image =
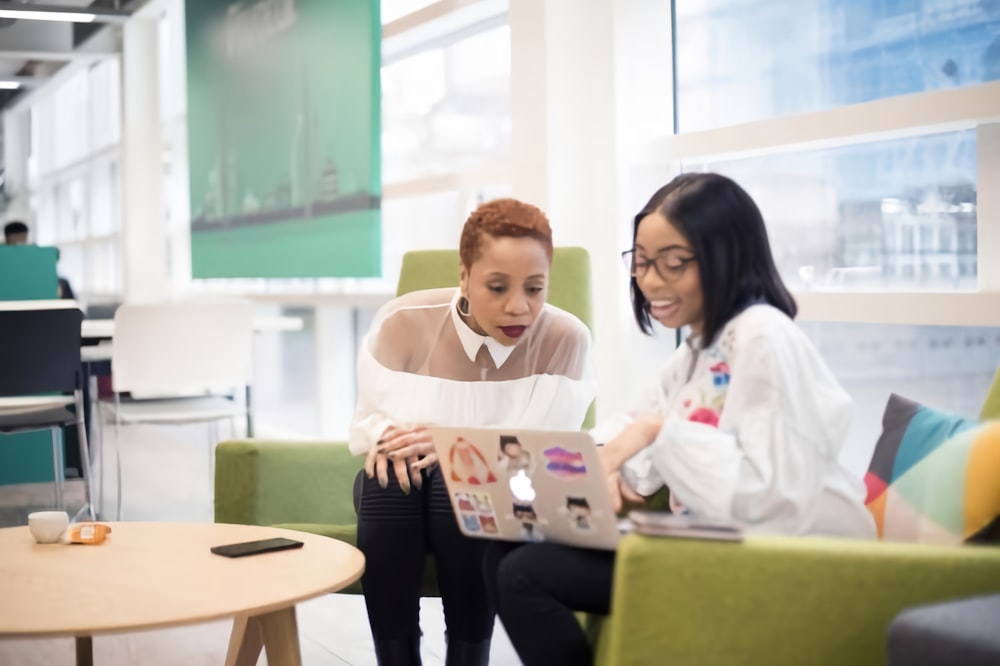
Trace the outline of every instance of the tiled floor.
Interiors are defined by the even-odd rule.
[[[122,430],[127,449],[123,457],[125,514],[127,520],[205,522],[213,520],[208,429],[195,426],[173,427],[131,426]],[[231,626],[228,621],[201,625],[93,638],[94,661],[101,666],[223,665]],[[376,665],[363,599],[357,595],[328,595],[297,606],[304,666]],[[69,666],[74,663],[73,640],[69,639],[0,640],[0,666]],[[53,496],[50,484],[26,486],[0,486],[0,526],[25,524],[28,511],[48,507]],[[422,599],[423,663],[429,666],[444,664],[445,647],[443,618],[439,599]],[[494,634],[491,664],[503,665],[520,663],[499,623]],[[70,482],[66,491],[71,510],[82,504],[82,483]],[[105,479],[105,506],[114,507],[114,468],[111,464]],[[266,664],[266,658],[262,656],[259,663]],[[114,461],[109,447],[108,457]]]

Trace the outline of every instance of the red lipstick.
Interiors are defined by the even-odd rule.
[[[519,338],[524,333],[527,328],[526,326],[501,326],[500,329],[507,337],[515,339]]]

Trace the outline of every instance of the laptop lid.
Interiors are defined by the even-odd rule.
[[[459,528],[467,537],[529,542],[545,541],[599,549],[615,549],[620,537],[618,519],[613,510],[605,476],[597,455],[596,445],[588,433],[576,431],[553,431],[507,428],[455,428],[433,427],[429,429]]]

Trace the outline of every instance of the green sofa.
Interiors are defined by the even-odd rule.
[[[805,664],[884,664],[885,629],[896,613],[909,606],[984,592],[1000,592],[1000,547],[947,548],[863,541],[804,538],[752,538],[741,544],[659,539],[630,535],[620,545],[612,614],[591,626],[597,637],[598,663],[619,666],[646,664],[759,664],[799,666]],[[343,443],[310,443],[246,440],[220,443],[216,451],[216,522],[274,525],[325,535],[355,543],[352,485],[360,464]],[[432,566],[427,569],[424,596],[436,596]],[[360,593],[357,582],[344,592]]]
[[[886,629],[895,615],[907,607],[982,593],[1000,592],[1000,548],[993,546],[942,547],[844,539],[751,537],[742,543],[653,538],[632,534],[623,539],[618,554],[611,615],[586,618],[596,644],[598,665],[619,666],[655,664],[803,666],[809,664],[836,666],[886,664]],[[216,450],[216,521],[284,526],[353,541],[352,485],[360,463],[342,443],[304,443],[248,440],[221,443]],[[983,418],[1000,418],[1000,371],[983,408]],[[435,594],[432,577],[425,581],[427,595]],[[359,592],[357,584],[346,592]]]

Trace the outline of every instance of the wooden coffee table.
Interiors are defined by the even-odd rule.
[[[109,540],[101,545],[37,545],[26,527],[0,529],[0,638],[76,637],[77,665],[92,665],[92,635],[201,623],[231,617],[235,619],[226,666],[254,665],[263,646],[270,666],[301,665],[295,603],[342,589],[361,577],[365,558],[356,548],[330,538],[283,529],[246,525],[153,523],[113,522]],[[304,542],[303,548],[232,559],[210,553],[210,546],[284,536]]]

